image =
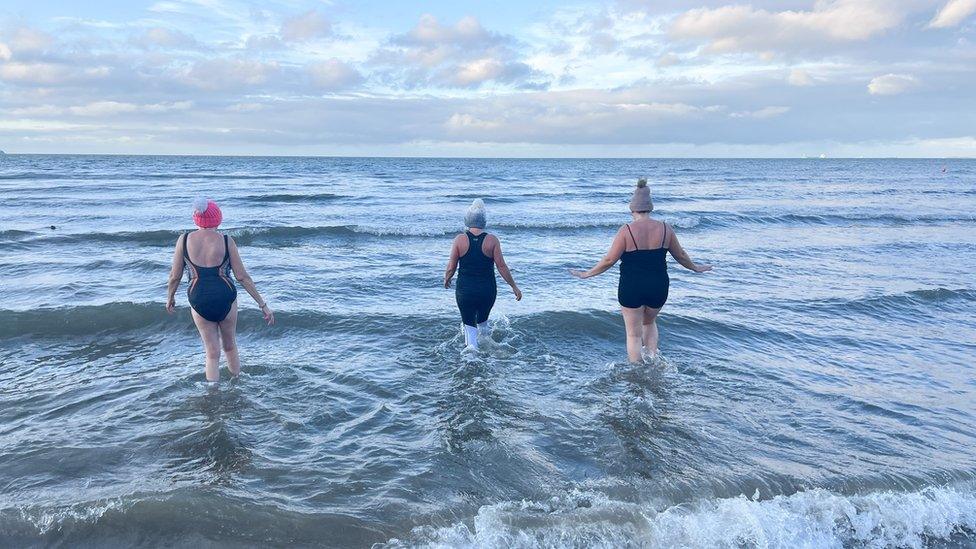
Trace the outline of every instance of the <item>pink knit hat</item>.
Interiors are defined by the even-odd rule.
[[[216,228],[222,222],[222,213],[219,207],[213,200],[199,198],[194,201],[194,209],[193,218],[194,222],[198,227],[205,228]]]

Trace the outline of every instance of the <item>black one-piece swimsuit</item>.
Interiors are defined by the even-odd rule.
[[[618,301],[621,306],[629,308],[636,308],[644,306],[661,309],[667,300],[669,288],[669,280],[666,257],[668,250],[664,245],[667,235],[667,225],[666,225],[660,248],[639,250],[639,248],[628,223],[627,228],[634,243],[636,250],[624,252],[621,256],[620,276],[618,286]]]
[[[487,321],[491,310],[496,300],[497,290],[493,258],[486,256],[481,249],[488,232],[475,236],[471,232],[465,231],[469,244],[468,251],[459,258],[459,270],[456,288],[456,300],[464,325],[473,326]]]
[[[237,290],[230,278],[230,259],[227,235],[224,235],[225,252],[223,260],[219,265],[211,267],[204,267],[196,265],[190,260],[187,247],[187,233],[183,236],[184,258],[188,275],[189,286],[187,292],[190,305],[202,318],[212,322],[222,322],[230,311],[237,296]]]

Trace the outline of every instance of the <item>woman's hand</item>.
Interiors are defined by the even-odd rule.
[[[696,265],[694,269],[693,270],[698,273],[702,273],[710,271],[713,269],[713,265],[704,264],[702,265]]]
[[[572,276],[582,279],[584,279],[588,278],[587,271],[583,271],[575,269],[570,269],[569,271]]]
[[[267,322],[268,326],[274,325],[275,323],[274,313],[267,304],[265,304],[259,308],[263,312],[264,320]]]
[[[520,301],[522,298],[522,293],[518,287],[514,285],[513,284],[512,288],[516,301]]]
[[[444,283],[444,288],[446,289],[450,289],[452,282],[452,278],[445,278]]]
[[[175,298],[174,296],[170,296],[167,301],[166,308],[167,313],[172,314],[175,312]]]

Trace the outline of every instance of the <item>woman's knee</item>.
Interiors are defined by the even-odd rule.
[[[226,352],[232,352],[237,349],[236,342],[236,338],[232,337],[223,337],[222,340],[222,349]]]
[[[205,341],[204,344],[206,354],[208,358],[212,358],[219,359],[221,351],[221,345],[216,341]]]

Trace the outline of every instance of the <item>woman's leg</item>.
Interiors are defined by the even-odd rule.
[[[191,314],[195,324],[198,329],[205,348],[206,355],[205,372],[207,381],[219,381],[220,336],[218,324],[207,320],[191,309]]]
[[[643,320],[642,341],[645,348],[652,353],[658,353],[659,333],[656,323],[656,319],[661,309],[657,309],[645,306],[643,309]]]
[[[621,307],[622,314],[625,324],[627,340],[627,350],[628,358],[631,363],[638,363],[642,362],[641,348],[642,340],[642,320],[643,316],[642,307],[635,308]]]
[[[488,321],[490,313],[495,303],[497,296],[497,288],[486,295],[484,301],[479,305],[476,319],[477,323],[478,333],[482,335],[488,335],[489,331]]]
[[[219,322],[219,329],[221,338],[222,348],[227,359],[228,367],[232,376],[236,376],[240,374],[240,364],[239,353],[236,341],[236,328],[238,313],[237,303],[235,299],[230,311],[223,321]]]

